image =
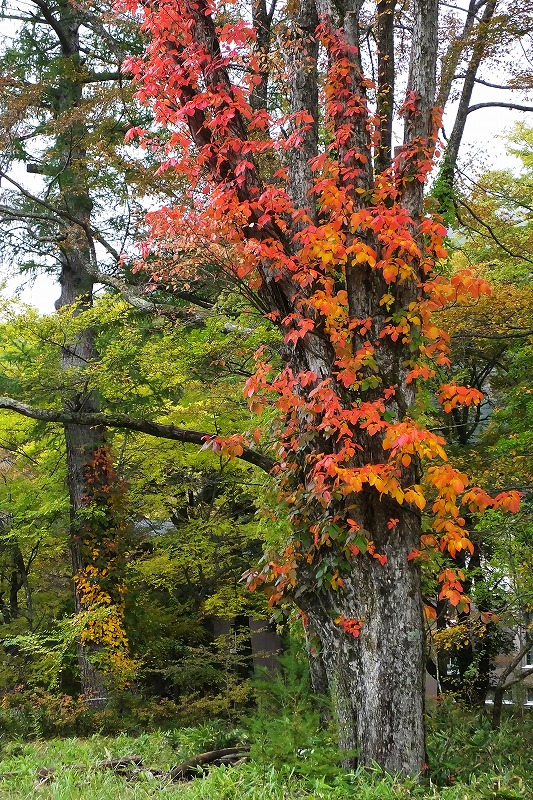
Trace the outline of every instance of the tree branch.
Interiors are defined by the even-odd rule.
[[[526,635],[522,645],[516,654],[514,658],[502,672],[499,677],[496,687],[497,688],[505,687],[507,678],[516,668],[520,663],[522,659],[529,651],[533,645],[533,637],[529,635]]]
[[[464,44],[469,38],[476,19],[474,0],[470,0],[468,10],[461,9],[466,15],[462,32],[450,42],[444,57],[439,89],[436,100],[436,105],[440,107],[444,108],[449,98],[456,70],[460,60]],[[467,78],[466,74],[462,77]]]
[[[46,23],[50,26],[57,36],[64,53],[71,55],[70,42],[58,20],[54,16],[50,8],[44,0],[31,0],[39,9]]]
[[[504,85],[492,83],[484,80],[480,78],[476,77],[473,82],[492,88],[502,90],[506,90],[511,91],[517,88],[516,86],[508,85]],[[454,76],[454,80],[460,80],[466,78],[466,74],[457,74]]]
[[[88,413],[60,410],[51,410],[35,408],[8,397],[0,397],[0,409],[9,410],[30,418],[48,423],[58,423],[66,425],[78,425],[90,427],[101,426],[122,428],[141,432],[151,436],[203,446],[215,435],[211,433],[182,428],[172,425],[159,423],[122,414]],[[269,473],[275,464],[273,459],[265,455],[243,445],[243,452],[239,458]]]
[[[465,74],[464,82],[459,101],[455,122],[446,147],[444,163],[444,174],[452,188],[460,145],[462,140],[468,114],[473,107],[469,107],[474,89],[476,76],[488,45],[488,31],[497,6],[497,0],[488,0],[474,35],[471,56]],[[469,12],[474,10],[471,1]]]
[[[522,659],[528,652],[531,648],[533,643],[533,638],[530,634],[526,633],[523,643],[513,659],[500,675],[494,689],[494,700],[492,720],[492,727],[495,729],[499,727],[501,716],[504,692],[509,687],[518,683],[529,674],[533,673],[533,670],[523,670],[521,675],[507,683],[507,679],[517,667]]]
[[[171,312],[174,316],[190,322],[195,320],[189,312],[176,306],[153,301],[145,297],[137,286],[130,284],[116,276],[103,272],[91,263],[86,263],[85,268],[95,282],[116,289],[130,305],[140,311],[165,314]],[[23,187],[0,171],[0,175],[10,182],[28,199],[52,212],[52,215],[38,214],[11,208],[0,204],[0,214],[10,219],[19,219],[23,221],[31,219],[64,225],[66,220],[80,226],[86,234],[105,246],[103,237],[91,227],[29,192]],[[120,254],[110,246],[106,248],[118,263]],[[193,293],[182,293],[182,298],[195,302]],[[200,301],[196,304],[208,309],[212,308],[212,304]],[[179,292],[174,296],[180,296]]]
[[[189,322],[199,321],[199,317],[193,315],[185,309],[170,304],[158,303],[144,296],[137,286],[130,284],[116,276],[108,274],[99,270],[91,264],[86,264],[87,271],[96,283],[113,288],[134,308],[140,311],[145,312],[167,314],[171,313],[175,318],[179,318]]]
[[[0,13],[0,19],[5,20],[14,21],[18,21],[26,23],[35,24],[42,24],[46,25],[49,23],[44,19],[32,14],[28,17],[23,16],[19,15]]]
[[[469,114],[480,109],[494,107],[499,107],[506,108],[512,110],[516,110],[529,112],[533,112],[533,106],[529,105],[525,105],[505,102],[501,101],[502,102],[490,102],[480,103],[473,105],[468,108],[466,113]]]
[[[79,3],[74,0],[69,0],[70,5],[72,6],[76,13],[86,26],[93,30],[93,32],[102,38],[105,42],[111,53],[115,56],[120,64],[128,54],[120,45],[116,37],[109,32],[97,15],[88,10],[83,3]]]
[[[132,76],[127,73],[121,72],[120,70],[113,71],[104,71],[96,73],[90,73],[80,79],[83,84],[108,82],[119,81],[130,81]]]
[[[94,239],[118,262],[120,255],[116,249],[97,231],[89,225],[75,216],[64,210],[57,207],[43,199],[33,194],[26,189],[18,182],[11,177],[4,171],[0,169],[0,178],[4,179],[18,190],[23,197],[48,210],[63,220],[67,220],[81,228],[84,232],[89,240]]]
[[[533,328],[530,329],[525,329],[512,333],[503,333],[491,334],[470,330],[471,331],[465,330],[459,333],[452,334],[452,340],[470,339],[474,338],[496,340],[519,339],[527,338],[533,335]]]
[[[516,677],[510,681],[506,681],[503,687],[504,692],[511,687],[522,682],[526,678],[533,674],[533,667],[527,669],[523,669],[521,673]]]

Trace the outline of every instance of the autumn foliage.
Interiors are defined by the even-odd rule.
[[[360,78],[360,94],[354,84],[354,51],[324,18],[315,32],[331,63],[321,98],[328,132],[320,152],[308,162],[313,176],[308,208],[297,207],[291,197],[285,154],[300,146],[313,120],[305,110],[274,117],[264,109],[252,110],[249,98],[260,69],[253,47],[255,32],[244,20],[216,24],[216,5],[172,2],[142,5],[143,29],[151,36],[145,57],[128,59],[126,67],[139,83],[138,98],[152,106],[157,122],[170,133],[164,137],[133,127],[126,138],[161,152],[161,170],[174,169],[186,176],[189,188],[185,201],[149,214],[151,233],[136,268],[150,270],[152,282],[172,282],[172,274],[191,275],[210,257],[237,283],[246,282],[260,303],[264,284],[287,291],[292,306],[262,309],[281,330],[287,350],[297,353],[312,333],[324,340],[332,370],[327,377],[311,369],[296,369],[292,360],[279,372],[263,349],[256,353],[256,371],[244,391],[254,414],[272,402],[280,412],[276,474],[285,501],[301,524],[302,505],[312,496],[314,511],[308,541],[291,541],[279,561],[269,563],[263,572],[250,579],[253,584],[266,579],[277,585],[273,600],[298,583],[298,561],[312,562],[318,552],[340,538],[346,558],[375,553],[371,539],[361,538],[348,516],[337,511],[331,499],[355,497],[366,487],[422,512],[430,501],[435,535],[423,539],[453,557],[463,549],[472,550],[460,506],[479,512],[489,507],[517,510],[517,492],[492,498],[447,463],[443,438],[423,428],[404,411],[399,419],[396,399],[399,384],[386,381],[377,357],[385,342],[403,353],[398,381],[409,385],[435,376],[435,366],[448,365],[448,337],[434,320],[434,311],[490,293],[487,283],[468,270],[445,279],[437,265],[446,257],[444,225],[428,213],[414,218],[402,204],[406,185],[414,180],[424,183],[438,148],[438,113],[427,138],[415,138],[369,187],[370,151],[379,141],[379,120],[370,111],[363,91],[373,84]],[[346,284],[349,271],[363,270],[376,291],[366,317],[353,316]],[[484,397],[478,390],[451,384],[441,385],[437,396],[446,414],[459,405],[478,404]],[[227,440],[213,439],[209,445],[234,457],[243,452],[237,436]],[[462,585],[444,574],[441,594],[457,606]],[[354,143],[353,121],[365,120],[368,149],[365,153]],[[257,165],[268,159],[279,166],[265,182]],[[417,115],[416,97],[409,94],[400,112]],[[301,458],[310,436],[318,439],[323,447]],[[404,304],[405,286],[414,298]],[[304,469],[305,483],[294,480]]]
[[[266,559],[263,569],[249,576],[250,586],[272,583],[271,602],[292,595],[318,633],[338,719],[342,747],[359,749],[362,764],[377,761],[393,771],[418,772],[423,764],[422,704],[423,644],[419,560],[430,547],[453,556],[472,547],[461,508],[517,507],[516,492],[491,498],[448,463],[443,438],[414,419],[415,386],[449,365],[449,337],[440,329],[435,311],[490,293],[488,285],[469,270],[447,278],[440,266],[446,258],[446,228],[423,205],[423,187],[439,153],[440,111],[434,107],[435,61],[423,70],[413,49],[407,92],[398,113],[404,122],[404,144],[382,169],[387,150],[382,91],[363,75],[354,12],[318,17],[313,3],[301,3],[283,44],[287,53],[270,76],[274,85],[291,99],[275,111],[251,101],[262,71],[254,27],[231,6],[199,0],[168,0],[123,5],[141,16],[149,40],[144,57],[129,59],[125,66],[139,86],[138,98],[153,109],[157,126],[149,130],[131,128],[127,138],[159,154],[162,171],[173,169],[187,180],[184,198],[148,215],[150,231],[134,269],[148,272],[153,287],[195,278],[207,264],[223,279],[232,281],[278,329],[283,341],[280,357],[262,347],[256,354],[256,367],[244,390],[253,414],[274,406],[278,413],[274,423],[277,496],[293,532],[277,554]],[[481,402],[481,392],[449,382],[437,393],[445,411]],[[442,570],[440,596],[465,611],[468,604],[458,572]],[[416,5],[415,33],[436,56],[436,43],[424,3]],[[239,457],[245,439],[207,439],[206,445]],[[430,506],[434,532],[422,534],[421,513]],[[377,679],[373,665],[378,648],[386,686]],[[397,733],[412,722],[417,735]],[[400,656],[396,643],[410,629]]]
[[[127,591],[124,581],[125,557],[129,531],[123,508],[124,492],[125,488],[114,471],[108,451],[103,447],[94,452],[93,457],[85,466],[85,482],[87,489],[82,509],[78,512],[75,535],[80,542],[85,564],[74,577],[76,592],[81,611],[86,613],[86,625],[81,634],[81,640],[85,646],[91,649],[93,657],[103,671],[112,672],[117,682],[125,684],[133,677],[136,667],[128,652],[129,646],[124,624],[125,596]]]

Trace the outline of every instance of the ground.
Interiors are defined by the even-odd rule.
[[[531,759],[533,740],[533,719],[506,720],[500,732],[491,732],[487,719],[469,715],[459,709],[447,709],[445,714],[438,714],[430,719],[429,756],[432,762],[431,777],[418,784],[369,771],[347,774],[325,762],[326,740],[316,741],[316,747],[299,748],[292,759],[280,759],[271,751],[252,741],[252,758],[238,767],[216,767],[208,774],[183,783],[171,783],[168,779],[154,778],[148,770],[131,778],[97,767],[97,762],[112,756],[141,755],[145,766],[167,770],[184,759],[215,746],[224,746],[229,738],[249,735],[242,729],[234,729],[223,735],[221,726],[204,725],[197,728],[154,732],[135,737],[124,734],[113,737],[95,735],[85,739],[78,738],[26,741],[0,739],[0,800],[147,800],[151,798],[165,800],[316,800],[451,800],[530,800],[533,796],[533,766]],[[45,767],[54,769],[53,774],[40,779],[38,772]],[[452,729],[449,724],[450,716],[456,720]]]

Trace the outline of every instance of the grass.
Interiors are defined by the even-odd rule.
[[[261,738],[261,733],[226,728],[220,723],[210,723],[199,727],[149,733],[134,737],[123,734],[112,737],[94,735],[87,739],[76,738],[29,742],[0,739],[0,800],[146,800],[157,797],[163,800],[312,800],[422,800],[530,800],[533,796],[533,764],[531,760],[533,741],[533,721],[506,720],[501,731],[492,732],[486,721],[451,705],[438,707],[430,717],[428,748],[432,767],[431,777],[420,783],[386,776],[377,769],[347,773],[332,767],[331,742],[302,727],[311,746],[283,754],[283,742],[279,742],[279,749],[267,752],[253,737]],[[95,762],[111,757],[139,754],[147,766],[166,770],[188,757],[204,750],[231,744],[248,736],[252,736],[252,760],[233,768],[219,767],[187,783],[173,784],[165,779],[151,777],[149,771],[133,779],[94,767]],[[56,771],[48,782],[39,781],[37,774],[41,767],[51,767]],[[265,727],[270,737],[273,732],[274,720],[268,720]]]

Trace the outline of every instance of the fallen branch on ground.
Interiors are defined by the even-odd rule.
[[[146,767],[143,762],[142,757],[137,755],[112,758],[97,762],[91,765],[81,764],[65,765],[72,770],[85,770],[89,768],[102,769],[111,769],[130,778],[134,778],[142,774],[150,777],[167,779],[173,782],[192,779],[200,774],[203,770],[213,766],[219,766],[223,764],[235,766],[248,758],[249,747],[244,746],[219,749],[203,753],[189,759],[175,766],[169,771]],[[37,779],[40,784],[47,783],[53,780],[57,770],[50,767],[41,767],[37,773]]]

